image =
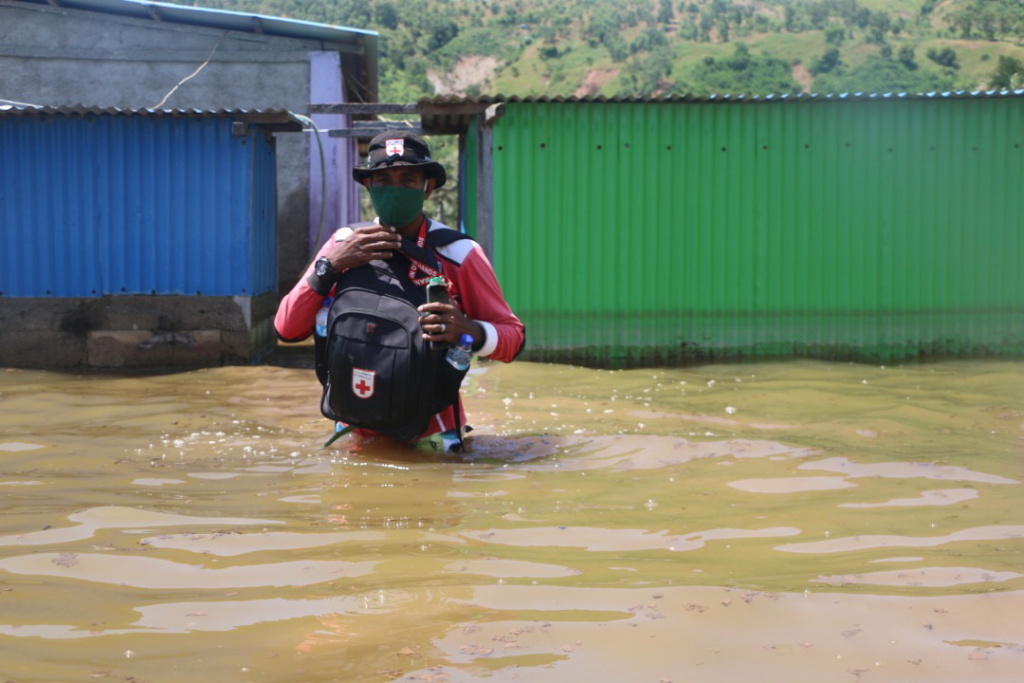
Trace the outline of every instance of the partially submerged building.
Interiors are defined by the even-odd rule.
[[[31,172],[40,183],[16,193],[5,187],[1,230],[7,264],[0,273],[0,365],[66,367],[144,367],[204,365],[259,360],[273,347],[264,329],[273,310],[268,296],[291,284],[308,261],[312,248],[332,226],[359,219],[358,193],[348,174],[359,153],[352,138],[313,137],[306,114],[315,102],[374,102],[377,98],[377,35],[373,32],[249,14],[134,0],[0,0],[4,45],[0,67],[0,135],[7,179]],[[126,309],[148,312],[127,324],[150,341],[139,348],[134,339],[118,346],[108,334],[103,353],[83,340],[124,330],[119,317],[95,313]],[[3,334],[25,335],[22,312],[46,306],[56,327],[34,345],[13,341]],[[218,347],[185,332],[214,329],[229,318],[240,320],[224,329],[250,340]],[[229,264],[218,264],[219,245],[252,237],[255,246]],[[318,129],[348,126],[347,116],[312,116]],[[239,146],[251,155],[250,180],[218,175],[241,172]],[[262,212],[246,226],[221,220],[237,220],[248,201]],[[203,297],[242,297],[231,312]],[[50,203],[45,231],[33,223],[35,210]],[[37,347],[56,339],[63,340],[49,355]],[[148,272],[183,276],[146,278],[132,274]],[[68,273],[85,276],[68,289]],[[167,250],[167,239],[187,241]],[[222,311],[212,320],[207,314],[212,307]]]
[[[888,363],[920,358],[1024,355],[1024,91],[879,95],[638,99],[439,98],[419,103],[424,129],[462,135],[462,184],[465,228],[488,246],[508,298],[529,329],[524,359],[616,366],[800,357]]]
[[[276,308],[274,133],[303,129],[289,112],[262,111],[138,110],[15,107],[0,104],[0,146],[5,156],[0,178],[0,365],[59,368],[152,368],[244,363],[265,355],[275,344],[271,320]]]

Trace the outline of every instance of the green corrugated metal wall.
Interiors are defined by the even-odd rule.
[[[798,356],[877,362],[948,355],[1021,354],[1024,350],[1024,204],[1021,184],[1024,168],[1024,97],[728,103],[509,102],[493,126],[493,253],[506,295],[529,328],[526,358],[617,366],[763,357]]]
[[[459,180],[461,229],[472,237],[478,237],[477,212],[468,208],[474,205],[477,197],[480,177],[479,142],[479,120],[473,119],[469,124],[467,135],[461,136],[462,145],[460,149],[460,176]]]

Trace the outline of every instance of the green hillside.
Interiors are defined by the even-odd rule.
[[[408,101],[437,95],[596,96],[614,97],[802,92],[920,92],[1024,87],[1024,2],[1017,0],[291,0],[182,0],[183,4],[265,14],[373,30],[381,34],[381,100]]]

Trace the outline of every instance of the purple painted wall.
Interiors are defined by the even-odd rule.
[[[351,127],[347,115],[313,114],[312,118],[319,130],[321,146],[318,146],[314,131],[310,131],[309,159],[310,175],[309,251],[310,257],[336,229],[347,224],[360,221],[359,187],[351,178],[351,168],[358,162],[358,146],[355,138],[330,138],[325,130]],[[310,104],[345,103],[343,77],[339,52],[310,52]]]

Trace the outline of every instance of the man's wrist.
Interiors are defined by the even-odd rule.
[[[322,296],[327,296],[337,280],[339,275],[328,258],[322,257],[315,262],[314,267],[307,279],[307,283],[313,291]]]
[[[481,340],[474,344],[473,350],[478,356],[486,358],[496,350],[498,341],[496,328],[490,323],[479,320],[472,321],[477,324],[483,333]]]

